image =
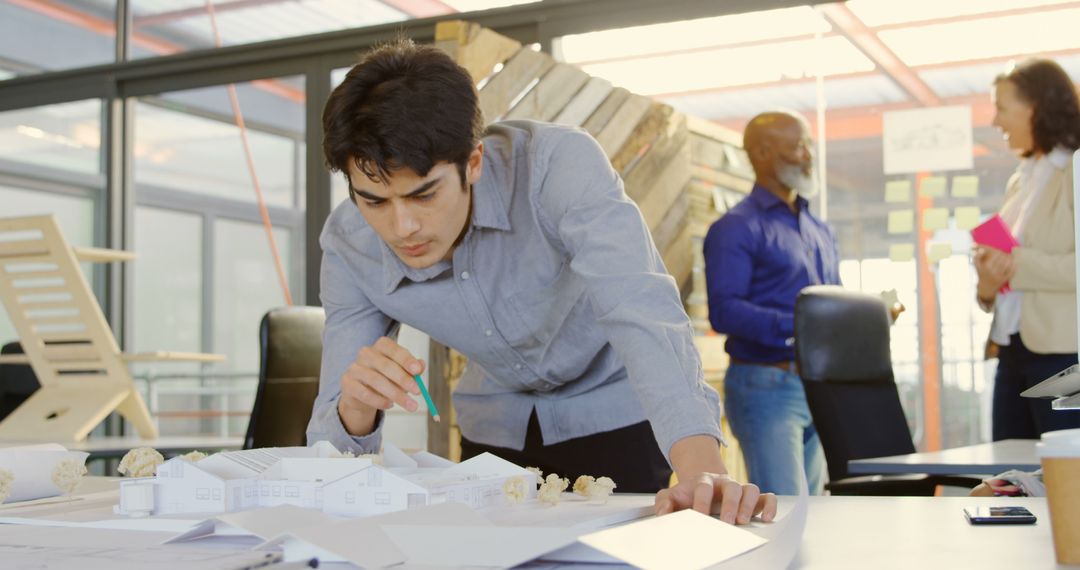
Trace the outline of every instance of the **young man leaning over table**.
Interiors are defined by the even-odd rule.
[[[324,153],[331,168],[347,176],[351,200],[335,208],[322,231],[321,299],[327,314],[320,389],[308,430],[308,441],[327,440],[343,450],[372,454],[380,447],[385,411],[396,404],[416,412],[417,376],[426,364],[392,339],[398,323],[406,323],[464,354],[470,363],[453,396],[462,435],[463,459],[485,452],[574,479],[581,474],[610,475],[620,491],[655,492],[657,513],[689,508],[718,514],[729,523],[747,523],[754,514],[771,521],[776,511],[776,497],[729,478],[721,456],[719,395],[705,384],[690,325],[673,279],[667,274],[640,213],[597,143],[582,130],[528,121],[496,123],[484,130],[475,87],[468,73],[440,50],[399,39],[370,51],[333,92],[324,110]],[[666,489],[673,467],[680,483]]]

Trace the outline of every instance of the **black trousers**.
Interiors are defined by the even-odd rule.
[[[1005,439],[1038,439],[1043,432],[1080,427],[1080,410],[1053,410],[1049,399],[1022,398],[1020,393],[1072,365],[1077,363],[1077,354],[1038,354],[1030,351],[1023,343],[1018,333],[1010,336],[1010,345],[999,347],[999,363],[995,378],[992,414],[992,433],[994,442]]]
[[[551,445],[543,445],[538,419],[534,411],[530,418],[524,450],[520,451],[472,442],[462,437],[461,447],[463,460],[488,452],[523,467],[539,467],[545,475],[554,473],[569,479],[571,486],[579,475],[609,476],[617,485],[616,492],[653,493],[668,487],[672,471],[658,445],[648,421],[623,428],[574,439]]]

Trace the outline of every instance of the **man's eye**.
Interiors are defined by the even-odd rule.
[[[377,208],[382,206],[386,202],[382,201],[375,201],[365,200],[365,203],[368,207],[373,208]]]
[[[415,196],[416,199],[422,202],[430,201],[435,196],[435,192],[429,192],[427,193]]]

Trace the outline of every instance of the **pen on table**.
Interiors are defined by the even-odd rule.
[[[414,375],[414,378],[419,388],[419,389],[425,400],[430,413],[436,422],[440,422],[441,420],[440,416],[420,375]]]
[[[296,569],[296,570],[308,568],[318,568],[319,564],[318,558],[310,558],[310,559],[291,562],[284,562],[271,565],[266,568],[269,570],[291,570]]]

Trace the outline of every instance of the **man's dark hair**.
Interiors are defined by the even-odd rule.
[[[373,181],[385,182],[396,169],[408,168],[425,177],[436,163],[446,161],[456,164],[464,186],[466,161],[483,133],[483,117],[478,105],[478,95],[471,76],[446,53],[432,46],[418,45],[403,37],[371,49],[347,74],[344,80],[329,96],[323,112],[323,150],[329,169],[345,173],[347,179],[350,160]],[[350,196],[355,200],[350,183]]]
[[[1080,105],[1075,88],[1067,73],[1053,60],[1035,58],[1023,61],[1007,72],[999,75],[994,81],[995,85],[1003,81],[1009,81],[1015,85],[1021,98],[1033,106],[1032,124],[1033,150],[1024,153],[1025,157],[1031,156],[1036,150],[1042,153],[1048,153],[1060,145],[1073,152],[1080,147]]]

